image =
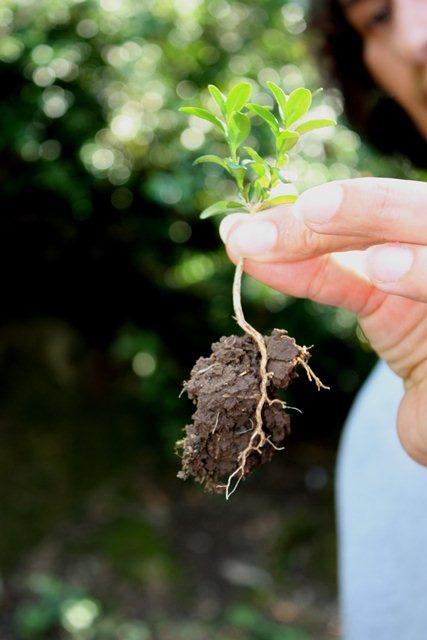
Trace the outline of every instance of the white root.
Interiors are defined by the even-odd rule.
[[[310,382],[314,382],[319,390],[322,389],[326,390],[330,390],[330,387],[324,385],[318,377],[313,371],[306,361],[309,350],[307,347],[304,346],[301,348],[302,354],[295,359],[295,363],[302,365],[306,372],[308,378]]]
[[[242,257],[236,266],[233,287],[233,304],[236,321],[243,331],[252,337],[258,347],[260,354],[260,396],[256,407],[255,416],[256,422],[251,437],[247,446],[238,456],[238,466],[228,479],[224,490],[227,501],[236,490],[240,482],[244,477],[247,460],[250,454],[255,451],[261,454],[266,442],[278,451],[285,449],[276,445],[264,434],[262,412],[266,403],[270,405],[276,403],[281,404],[283,408],[292,408],[299,411],[295,408],[287,406],[283,401],[269,398],[267,391],[271,375],[267,372],[268,356],[264,337],[253,327],[247,322],[244,316],[241,299],[241,284],[244,267],[244,261]],[[302,347],[302,353],[295,359],[295,364],[301,364],[305,370],[310,381],[314,381],[318,389],[328,389],[313,372],[306,362],[308,351],[307,347]]]
[[[247,446],[239,455],[237,469],[229,476],[226,487],[226,500],[236,491],[238,485],[244,476],[247,459],[251,452],[255,450],[261,451],[267,440],[263,427],[262,411],[266,402],[270,402],[267,393],[267,389],[269,382],[269,376],[267,370],[268,357],[266,345],[263,336],[253,327],[247,322],[244,316],[241,300],[241,284],[244,265],[244,259],[241,258],[236,267],[233,285],[233,304],[236,320],[238,324],[244,332],[251,336],[257,345],[261,356],[260,365],[260,396],[255,413],[255,427]],[[233,480],[235,480],[233,488],[232,486]]]

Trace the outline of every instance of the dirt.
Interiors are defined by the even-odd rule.
[[[183,388],[196,406],[196,410],[192,417],[192,423],[185,427],[185,438],[176,444],[182,458],[182,469],[177,476],[185,480],[192,477],[209,492],[228,493],[230,488],[229,479],[239,467],[239,461],[244,461],[237,483],[263,464],[271,460],[276,450],[281,448],[290,430],[290,416],[285,412],[286,404],[278,398],[277,390],[286,388],[298,374],[296,370],[299,364],[305,365],[309,357],[307,349],[299,346],[284,330],[274,329],[270,336],[264,336],[268,357],[268,399],[262,410],[262,429],[266,438],[261,447],[259,441],[251,440],[255,426],[255,412],[261,396],[260,351],[254,340],[248,335],[223,337],[212,345],[211,356],[199,358],[192,370],[190,379],[184,383]],[[241,457],[249,445],[249,454]]]

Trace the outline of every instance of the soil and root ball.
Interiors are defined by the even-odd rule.
[[[182,449],[182,469],[177,475],[183,480],[193,476],[207,491],[225,493],[227,499],[234,493],[239,483],[257,467],[271,460],[275,451],[283,449],[283,444],[290,427],[290,417],[285,411],[288,405],[277,396],[277,390],[286,388],[297,375],[296,369],[300,364],[305,370],[309,379],[314,381],[318,388],[326,388],[308,366],[309,353],[307,347],[301,347],[283,330],[275,329],[270,336],[263,336],[245,320],[241,302],[241,282],[245,261],[241,258],[236,267],[233,285],[233,301],[235,319],[246,335],[224,337],[212,345],[212,354],[207,358],[200,358],[193,368],[190,379],[184,383],[184,389],[197,407],[191,424],[185,427],[186,436],[176,444],[177,449]]]
[[[211,356],[199,358],[192,370],[190,379],[184,383],[184,389],[197,407],[192,419],[192,424],[185,427],[186,437],[176,444],[182,451],[182,470],[177,474],[182,480],[193,476],[207,491],[226,494],[227,498],[234,492],[239,482],[260,465],[270,461],[275,451],[281,449],[290,428],[290,417],[285,411],[287,405],[277,397],[277,390],[286,388],[297,375],[297,366],[303,366],[309,376],[321,385],[308,366],[309,353],[306,347],[301,347],[283,330],[275,329],[270,336],[263,336],[266,352],[266,365],[263,379],[261,362],[262,356],[258,345],[250,335],[224,337],[212,345]]]

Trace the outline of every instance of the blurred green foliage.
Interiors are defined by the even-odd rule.
[[[178,640],[310,640],[310,635],[298,626],[279,623],[270,619],[254,607],[243,604],[236,604],[225,611],[212,630],[203,625],[182,622],[171,628],[163,622],[153,626],[138,620],[123,620],[116,612],[103,610],[102,604],[85,593],[49,576],[41,574],[34,574],[29,577],[27,596],[32,601],[24,602],[17,610],[14,621],[19,640],[35,640],[48,637],[54,632],[56,638],[66,640],[152,640],[157,637]]]
[[[320,80],[308,54],[307,43],[301,34],[305,29],[304,2],[279,2],[275,0],[228,3],[224,0],[143,1],[129,0],[64,0],[35,2],[7,0],[2,3],[0,23],[3,32],[0,59],[16,68],[24,81],[19,88],[19,109],[15,100],[3,105],[2,116],[6,125],[3,147],[10,145],[25,161],[37,163],[38,184],[61,192],[79,219],[91,215],[90,191],[77,181],[75,172],[81,163],[96,181],[106,181],[114,187],[113,206],[126,210],[132,203],[132,187],[141,189],[148,198],[181,212],[190,214],[221,192],[230,190],[230,183],[211,166],[196,172],[189,169],[195,152],[203,148],[206,134],[213,126],[193,118],[188,125],[185,117],[177,113],[178,106],[189,103],[202,92],[201,104],[213,106],[206,87],[210,81],[225,89],[242,79],[251,80],[255,100],[272,105],[272,98],[266,89],[266,81],[279,82],[288,91],[303,83],[313,88]],[[304,187],[333,178],[350,177],[367,164],[357,136],[343,127],[335,134],[331,131],[310,138],[303,147],[303,159],[297,164],[298,184]],[[339,115],[342,110],[340,98],[335,90],[329,90],[320,115]],[[63,152],[67,144],[72,145],[73,161],[67,163]],[[224,143],[218,138],[218,149]]]
[[[218,166],[193,167],[193,159],[204,151],[210,124],[177,112],[181,105],[210,106],[209,82],[227,91],[239,80],[250,81],[256,101],[269,106],[268,80],[289,91],[302,84],[314,90],[321,84],[306,32],[306,3],[300,0],[3,0],[0,5],[1,159],[0,267],[3,274],[0,331],[0,507],[2,514],[0,563],[5,582],[0,595],[5,613],[0,620],[1,638],[53,638],[146,640],[157,637],[153,627],[141,621],[141,602],[157,614],[167,590],[175,594],[166,601],[171,618],[158,625],[161,640],[249,639],[302,640],[307,637],[330,638],[329,631],[299,620],[310,607],[323,611],[323,604],[304,598],[316,575],[330,581],[333,550],[330,484],[324,493],[342,420],[374,358],[349,313],[281,295],[250,279],[244,281],[243,297],[248,320],[263,332],[280,325],[302,344],[314,344],[312,365],[334,391],[320,395],[301,379],[289,402],[305,411],[294,417],[294,431],[285,464],[279,459],[244,487],[232,510],[174,479],[178,464],[172,447],[192,409],[178,392],[196,357],[207,354],[211,341],[235,331],[230,294],[232,269],[217,238],[215,221],[206,224],[198,220],[199,211],[234,189]],[[340,117],[337,129],[306,135],[288,172],[300,190],[327,180],[368,174],[402,176],[416,175],[407,163],[378,156],[346,126],[339,91],[327,87],[318,117]],[[270,544],[267,555],[255,561],[278,581],[240,586],[236,568],[225,573],[239,584],[236,608],[219,615],[220,599],[231,598],[231,587],[219,573],[244,540],[250,559]],[[294,576],[297,586],[292,602],[274,602],[283,582],[273,558]],[[248,143],[263,153],[269,148],[260,122]],[[189,621],[175,620],[171,606],[185,599]],[[265,574],[246,568],[246,579],[264,580]],[[208,150],[223,155],[223,143],[218,137]],[[284,515],[284,493],[296,508]],[[328,416],[328,429],[319,426],[319,416]],[[240,523],[252,512],[246,534]],[[313,515],[314,504],[328,516]],[[208,629],[197,617],[213,621]]]
[[[207,132],[215,136],[210,123],[178,113],[178,107],[200,99],[203,106],[213,106],[206,86],[212,81],[225,90],[242,79],[252,83],[255,101],[268,105],[273,100],[265,85],[269,80],[279,83],[287,92],[302,84],[316,89],[321,80],[309,54],[309,39],[304,37],[306,3],[273,0],[229,3],[225,0],[84,0],[4,1],[0,11],[2,80],[6,98],[1,103],[4,207],[23,210],[50,240],[36,247],[22,247],[28,262],[44,262],[39,280],[58,269],[55,298],[47,287],[29,306],[29,314],[58,315],[92,336],[97,332],[104,351],[108,344],[111,355],[140,378],[139,397],[148,407],[160,392],[164,403],[159,429],[171,442],[185,413],[179,410],[175,391],[180,372],[188,370],[192,358],[208,351],[210,338],[233,331],[230,296],[230,269],[214,230],[200,226],[196,216],[203,207],[233,191],[233,185],[217,166],[192,167],[195,155],[203,152]],[[277,324],[287,327],[299,342],[320,345],[338,337],[351,350],[359,348],[353,319],[342,311],[321,310],[310,303],[294,301],[255,282],[245,282],[244,295],[261,328]],[[306,136],[288,170],[299,190],[326,180],[360,175],[360,171],[388,172],[392,169],[367,151],[357,136],[342,123],[336,131],[329,129]],[[334,117],[342,114],[341,95],[334,89],[327,89],[315,116]],[[367,368],[346,357],[349,373],[343,373],[343,390],[353,392]],[[259,121],[249,144],[261,151],[270,147]],[[330,349],[318,357],[330,375],[337,369],[335,360],[328,363]],[[81,286],[81,297],[63,293],[70,283]],[[208,149],[222,155],[224,142],[219,138]],[[88,297],[87,317],[76,316],[76,306],[85,306]]]

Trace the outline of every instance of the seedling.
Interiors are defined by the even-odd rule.
[[[307,348],[298,346],[285,330],[275,329],[270,336],[263,336],[245,320],[241,302],[241,282],[245,260],[240,259],[236,267],[233,288],[233,303],[236,321],[246,335],[224,337],[212,346],[212,356],[197,361],[184,388],[197,407],[192,424],[186,427],[186,437],[176,444],[183,449],[181,479],[193,476],[209,490],[225,494],[228,500],[240,482],[256,467],[270,460],[275,450],[283,450],[283,442],[289,430],[289,418],[286,403],[277,397],[276,389],[287,387],[297,375],[296,369],[300,364],[319,389],[326,388],[308,366],[309,352]],[[310,110],[314,94],[306,88],[297,88],[288,95],[274,82],[267,83],[277,105],[277,115],[267,107],[251,102],[252,88],[251,83],[243,82],[236,85],[226,97],[214,84],[208,87],[218,112],[197,107],[182,107],[180,111],[210,122],[224,136],[230,154],[224,158],[211,154],[198,157],[194,164],[213,163],[222,167],[236,183],[236,197],[232,200],[220,200],[203,211],[200,217],[205,219],[215,215],[234,213],[252,214],[280,205],[288,205],[297,201],[297,194],[275,195],[278,185],[290,183],[283,171],[289,161],[289,154],[303,135],[316,129],[336,125],[332,119],[308,119],[300,123]],[[253,116],[261,118],[267,126],[274,140],[274,150],[269,158],[263,158],[254,148],[244,145],[250,135]]]

